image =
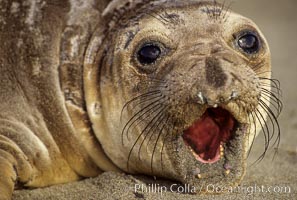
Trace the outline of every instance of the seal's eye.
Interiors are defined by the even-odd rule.
[[[238,40],[238,46],[245,52],[249,54],[256,53],[259,51],[260,46],[259,44],[259,40],[257,36],[251,33],[247,33],[247,34],[241,36]]]
[[[161,54],[161,50],[157,45],[151,44],[145,44],[138,52],[138,59],[141,64],[145,65],[154,63],[160,56]]]

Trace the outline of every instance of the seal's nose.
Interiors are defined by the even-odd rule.
[[[208,85],[213,87],[216,89],[225,86],[228,77],[227,76],[224,72],[221,66],[220,60],[214,57],[207,57],[205,60],[205,64],[206,80]]]
[[[236,99],[239,95],[238,91],[235,88],[235,86],[231,80],[230,73],[227,69],[223,67],[224,63],[221,62],[225,62],[213,56],[205,58],[205,79],[206,83],[202,88],[199,84],[200,90],[196,94],[196,99],[198,103],[203,105],[206,104],[213,107],[226,103],[231,100]]]

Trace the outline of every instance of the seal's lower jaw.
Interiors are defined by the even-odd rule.
[[[196,159],[202,163],[215,163],[219,161],[224,155],[224,144],[231,140],[233,138],[237,128],[239,124],[232,114],[226,110],[222,108],[208,108],[198,121],[196,121],[192,126],[185,130],[182,136],[185,144],[189,147],[190,150]]]

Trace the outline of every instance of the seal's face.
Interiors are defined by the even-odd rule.
[[[216,5],[195,3],[192,7],[186,6],[177,8],[156,9],[140,16],[128,17],[119,24],[116,32],[110,30],[109,35],[105,42],[106,46],[105,52],[101,52],[98,63],[101,67],[99,80],[100,106],[104,112],[99,112],[101,117],[92,120],[96,134],[109,158],[119,167],[125,171],[133,173],[141,173],[167,177],[195,185],[207,184],[212,183],[226,186],[239,183],[245,171],[245,163],[249,148],[261,125],[261,121],[266,119],[265,109],[269,105],[267,95],[263,91],[270,91],[269,81],[270,75],[270,53],[265,39],[254,23],[239,15],[231,13]]]

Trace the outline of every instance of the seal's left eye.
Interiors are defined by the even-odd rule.
[[[161,50],[157,45],[151,44],[146,44],[138,51],[138,55],[137,56],[140,63],[144,65],[151,64],[155,62],[160,56],[161,54]]]
[[[245,52],[249,54],[256,53],[258,52],[260,48],[259,41],[258,37],[255,35],[251,33],[248,33],[242,36],[238,39],[238,46]]]

